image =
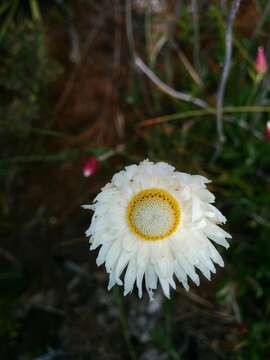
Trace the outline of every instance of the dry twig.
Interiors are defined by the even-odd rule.
[[[136,66],[149,78],[160,90],[172,97],[186,102],[189,102],[201,108],[207,108],[209,107],[207,103],[205,101],[183,92],[177,91],[172,88],[160,80],[153,72],[142,60],[142,59],[137,56],[136,55],[134,61]]]

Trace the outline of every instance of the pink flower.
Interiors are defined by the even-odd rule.
[[[90,156],[85,162],[83,166],[83,176],[85,177],[89,177],[93,175],[100,169],[101,165],[97,158],[94,156]]]
[[[237,324],[237,328],[238,332],[243,334],[247,332],[248,331],[248,327],[247,324],[246,324],[242,322],[242,323]]]
[[[265,131],[266,140],[270,141],[270,122],[269,120],[266,124],[266,133]]]
[[[255,68],[258,74],[262,74],[262,75],[266,73],[268,66],[266,59],[264,47],[262,46],[260,46],[257,51],[256,59],[255,64]]]

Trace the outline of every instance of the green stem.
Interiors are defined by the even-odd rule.
[[[37,0],[29,0],[29,4],[31,9],[32,16],[34,20],[34,21],[39,22],[41,22],[42,19],[40,10],[39,5]]]
[[[113,292],[116,304],[117,304],[119,312],[119,319],[121,324],[124,337],[128,349],[129,355],[131,360],[136,360],[137,358],[135,350],[131,341],[127,322],[123,308],[123,303],[122,298],[119,293],[119,289],[115,288]]]
[[[183,119],[201,117],[201,116],[214,115],[216,114],[216,109],[214,108],[206,108],[208,109],[193,110],[182,112],[172,114],[159,117],[156,118],[157,121],[152,124],[158,124],[171,121]],[[265,106],[267,107],[261,106],[227,106],[229,107],[224,107],[222,111],[224,114],[233,113],[252,113],[263,112],[270,113],[270,106]]]
[[[262,74],[258,74],[255,82],[250,93],[248,98],[246,102],[247,105],[245,106],[249,106],[253,103],[256,102],[256,96],[261,84],[262,77],[260,75]],[[242,121],[246,121],[247,116],[247,112],[246,112],[242,115],[241,120]]]
[[[70,137],[70,135],[60,132],[52,130],[39,128],[32,127],[23,123],[20,124],[3,120],[0,120],[0,125],[11,130],[24,132],[28,132],[35,133],[47,136],[60,137]]]
[[[4,164],[13,163],[25,163],[46,162],[60,162],[78,156],[79,153],[77,149],[72,149],[68,151],[64,151],[57,154],[42,155],[22,156],[17,156],[3,159],[0,159],[0,165]]]
[[[9,12],[5,19],[3,24],[1,25],[0,34],[0,41],[1,41],[9,27],[14,17],[16,11],[19,4],[19,0],[14,0],[12,4]],[[6,9],[7,8],[3,9],[6,10]]]

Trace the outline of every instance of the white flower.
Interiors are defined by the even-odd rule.
[[[97,262],[98,267],[104,263],[109,276],[109,284],[107,288],[111,289],[115,284],[124,285],[124,295],[132,292],[135,282],[138,289],[139,298],[142,296],[142,289],[143,279],[151,300],[159,282],[166,296],[170,297],[170,287],[176,289],[175,278],[177,278],[188,291],[188,277],[198,286],[200,281],[196,269],[200,270],[205,277],[210,280],[211,272],[216,273],[214,262],[222,267],[224,263],[216,248],[212,245],[212,241],[226,248],[230,247],[226,239],[232,237],[216,224],[225,223],[226,219],[217,208],[212,205],[216,197],[205,188],[209,180],[203,176],[186,174],[176,171],[171,165],[161,162],[155,164],[146,160],[137,165],[132,165],[115,174],[112,179],[97,196],[92,205],[84,205],[84,208],[94,210],[91,224],[85,235],[90,237],[90,251],[100,246]],[[126,268],[124,279],[120,278]]]

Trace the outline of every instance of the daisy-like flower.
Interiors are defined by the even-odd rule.
[[[166,296],[170,298],[170,287],[176,288],[175,279],[179,280],[187,291],[189,289],[188,280],[190,279],[198,286],[200,281],[197,269],[210,281],[211,273],[216,273],[215,265],[225,266],[222,258],[214,246],[212,241],[227,248],[230,246],[226,239],[232,237],[217,225],[225,223],[226,219],[217,208],[212,205],[215,200],[215,196],[207,190],[206,185],[210,181],[203,176],[193,175],[175,171],[174,167],[162,162],[154,163],[146,160],[137,165],[132,165],[115,174],[112,179],[97,196],[92,205],[84,205],[83,207],[94,211],[91,224],[85,235],[90,237],[90,250],[94,250],[100,246],[97,262],[98,267],[105,263],[106,270],[109,275],[109,290],[116,284],[124,286],[124,295],[131,293],[136,283],[139,297],[142,297],[144,279],[145,287],[151,299],[153,298],[153,291],[157,289],[159,282]],[[125,276],[120,278],[125,270]]]

